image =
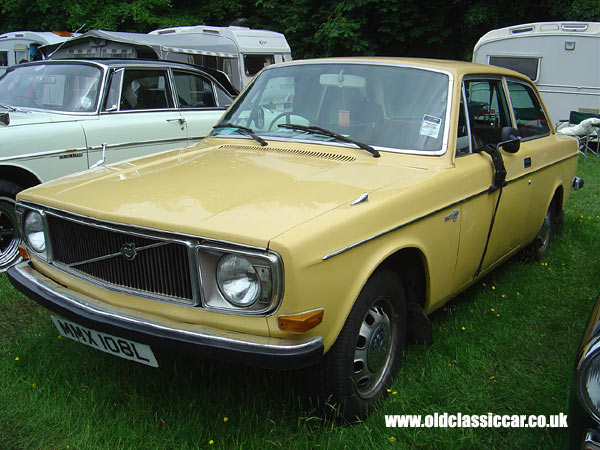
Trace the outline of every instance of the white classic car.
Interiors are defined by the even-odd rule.
[[[193,144],[206,136],[237,92],[224,75],[214,71],[208,72],[189,65],[160,61],[120,60],[59,60],[28,63],[11,67],[0,80],[0,270],[7,268],[19,258],[18,250],[19,238],[15,225],[14,198],[19,191],[46,181],[102,164]]]

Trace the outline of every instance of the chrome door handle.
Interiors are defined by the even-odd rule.
[[[167,122],[177,122],[181,125],[182,125],[186,122],[185,118],[179,118],[175,119],[166,119]]]

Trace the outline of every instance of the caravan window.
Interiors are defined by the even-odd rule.
[[[8,66],[8,52],[6,51],[0,51],[0,66]]]
[[[532,81],[536,81],[538,77],[539,58],[535,57],[511,57],[489,56],[489,64],[517,71],[518,72],[529,77]]]
[[[251,77],[253,76],[265,67],[275,63],[275,56],[272,54],[244,54],[244,65],[245,75]]]

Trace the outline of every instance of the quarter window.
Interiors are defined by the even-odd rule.
[[[0,51],[0,66],[8,66],[8,52],[6,51]]]
[[[506,84],[508,84],[509,93],[517,126],[521,137],[525,138],[549,134],[550,130],[544,112],[538,99],[531,87],[521,83],[510,81]]]

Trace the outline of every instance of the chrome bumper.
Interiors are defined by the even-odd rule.
[[[279,369],[293,369],[311,366],[323,356],[323,342],[321,337],[302,339],[285,339],[257,336],[202,326],[190,326],[191,329],[182,329],[166,325],[137,314],[132,309],[125,313],[121,308],[113,307],[62,286],[32,268],[28,262],[23,262],[8,269],[7,274],[11,282],[16,288],[48,309],[89,328],[130,339],[156,347],[160,347],[210,358],[235,362],[261,367]]]

